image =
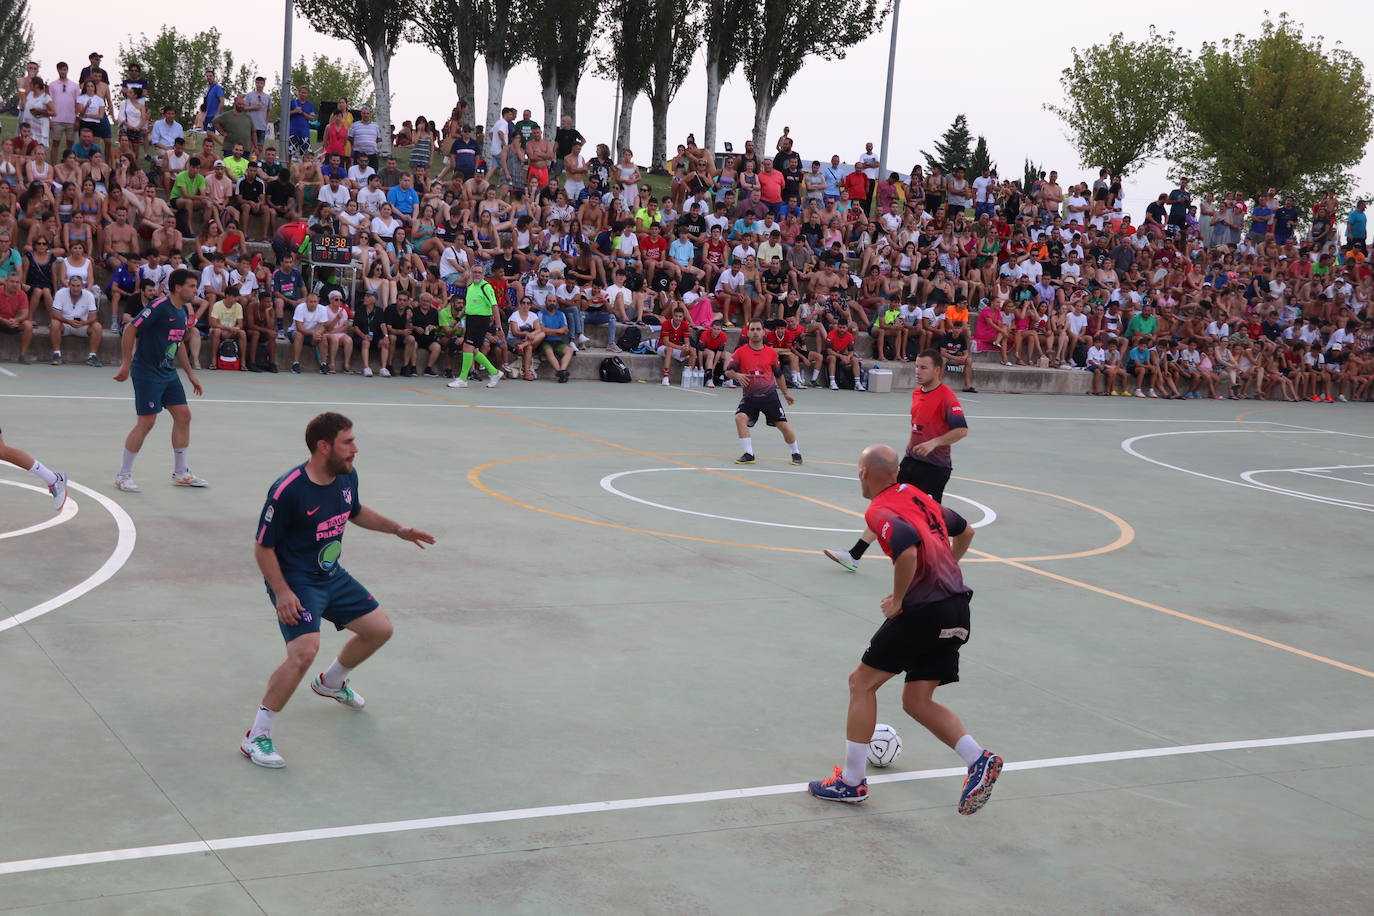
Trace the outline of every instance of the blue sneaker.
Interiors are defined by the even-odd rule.
[[[963,784],[957,811],[964,815],[971,815],[977,812],[987,803],[1004,763],[1003,758],[985,750],[980,758],[968,767],[968,774]]]
[[[858,785],[851,785],[844,782],[841,776],[842,770],[841,766],[836,766],[833,777],[823,780],[809,782],[808,787],[809,793],[818,798],[849,803],[861,803],[868,797],[867,779],[862,780]]]

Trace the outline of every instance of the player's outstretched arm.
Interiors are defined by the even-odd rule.
[[[431,535],[419,529],[403,525],[382,515],[369,507],[363,506],[351,520],[355,524],[366,529],[392,534],[404,540],[414,543],[422,549],[428,544],[436,544],[436,539]]]

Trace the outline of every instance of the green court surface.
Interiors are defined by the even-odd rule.
[[[960,682],[937,693],[1008,765],[989,805],[973,818],[955,813],[962,762],[901,712],[896,684],[880,693],[880,720],[898,728],[906,748],[860,807],[820,802],[803,791],[841,760],[847,677],[879,622],[891,566],[876,550],[850,575],[818,552],[852,543],[863,507],[852,466],[865,444],[904,442],[908,396],[803,390],[791,413],[807,463],[793,468],[776,433],[757,431],[758,466],[737,468],[731,393],[635,385],[516,383],[453,392],[433,380],[204,375],[207,395],[194,404],[192,467],[212,485],[203,491],[171,487],[167,418],[153,431],[136,471],[143,493],[121,494],[110,485],[132,414],[128,388],[75,365],[0,378],[0,430],[81,485],[61,517],[21,470],[0,468],[0,680],[6,739],[0,769],[0,910],[48,913],[788,913],[1266,913],[1369,913],[1374,884],[1374,645],[1368,552],[1374,508],[1374,412],[1369,407],[976,395],[966,401],[972,434],[959,446],[947,503],[980,526],[964,573],[976,596]],[[368,706],[357,714],[300,688],[274,732],[287,768],[252,767],[237,748],[283,646],[249,547],[268,484],[304,457],[304,423],[325,408],[355,420],[362,502],[439,538],[427,552],[373,531],[350,531],[342,561],[392,613],[397,636],[352,677]],[[327,627],[317,665],[325,667],[342,641]]]

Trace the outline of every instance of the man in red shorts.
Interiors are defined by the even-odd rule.
[[[735,422],[743,452],[735,464],[753,464],[755,460],[750,430],[762,413],[767,424],[778,429],[791,450],[791,464],[803,464],[796,436],[787,420],[778,396],[780,392],[790,406],[795,400],[788,394],[777,352],[765,344],[762,320],[754,319],[747,326],[748,342],[733,353],[724,373],[742,387],[742,397],[735,414]]]
[[[974,531],[960,515],[940,505],[913,485],[899,483],[897,453],[887,445],[871,445],[861,453],[858,472],[863,496],[871,501],[864,518],[893,562],[893,591],[880,602],[884,620],[849,680],[850,697],[846,729],[845,764],[835,767],[834,777],[809,783],[809,793],[819,798],[851,803],[863,802],[869,795],[864,770],[877,717],[876,691],[895,675],[904,672],[903,709],[931,733],[958,753],[968,769],[957,807],[960,814],[973,815],[986,804],[1003,766],[1003,759],[986,749],[968,734],[956,713],[932,699],[936,688],[959,680],[959,651],[970,637],[970,591],[965,584],[958,564],[972,542]]]
[[[914,365],[917,384],[912,396],[911,411],[911,429],[906,454],[900,465],[897,481],[916,486],[938,503],[942,502],[944,490],[952,472],[951,446],[966,437],[968,430],[961,404],[953,390],[943,384],[943,363],[939,352],[930,348],[919,354]],[[856,572],[861,558],[875,538],[873,531],[866,528],[861,537],[849,551],[825,549],[825,555],[851,572]]]

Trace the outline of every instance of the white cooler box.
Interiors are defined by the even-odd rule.
[[[880,369],[876,368],[868,371],[867,391],[877,393],[891,393],[893,384],[893,372],[888,369]]]

